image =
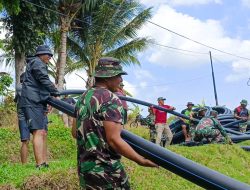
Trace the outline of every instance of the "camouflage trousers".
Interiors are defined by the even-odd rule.
[[[247,124],[249,123],[245,122],[244,123],[240,123],[239,126],[239,128],[240,132],[245,133],[247,128]]]
[[[130,185],[128,179],[128,177],[120,162],[115,163],[111,166],[105,166],[105,167],[98,165],[96,165],[90,169],[90,168],[86,167],[87,166],[86,162],[81,165],[85,165],[86,166],[84,168],[78,167],[78,173],[80,181],[80,185],[82,190],[130,190]]]
[[[195,130],[196,126],[192,124],[188,127],[190,127],[189,130],[189,132],[188,133],[192,141],[193,141],[193,140],[195,136],[196,128]]]
[[[150,136],[150,141],[155,143],[157,134],[156,130],[154,125],[150,126],[152,125],[148,126],[150,127],[150,132],[149,130]]]
[[[216,142],[223,141],[223,137],[218,129],[216,129],[209,127],[205,127],[205,128],[198,130],[197,129],[194,133],[194,136],[193,140],[196,141],[202,142],[200,141],[205,140],[206,140],[210,142]]]

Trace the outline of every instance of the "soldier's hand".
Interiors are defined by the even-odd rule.
[[[153,162],[147,159],[143,158],[142,159],[140,163],[137,163],[142,166],[149,167],[157,167],[158,169],[159,166]]]

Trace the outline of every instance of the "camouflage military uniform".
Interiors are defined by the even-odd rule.
[[[117,96],[105,88],[101,87],[93,87],[83,94],[76,104],[77,118],[77,139],[78,151],[77,155],[78,163],[78,172],[80,180],[80,184],[83,189],[96,189],[100,190],[107,189],[130,189],[128,178],[120,161],[121,156],[112,149],[107,142],[105,132],[103,125],[103,121],[112,121],[118,123],[122,123],[122,104]]]
[[[194,140],[199,142],[203,140],[205,140],[208,142],[221,142],[229,139],[228,135],[222,127],[220,123],[216,118],[212,117],[204,117],[204,118],[200,120],[199,124],[198,124],[194,133]]]
[[[155,115],[151,114],[150,114],[146,117],[146,121],[149,127],[150,131],[150,140],[151,142],[155,142],[156,140],[156,133],[157,135],[156,130],[154,122],[155,124]]]

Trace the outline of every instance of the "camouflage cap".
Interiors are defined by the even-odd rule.
[[[113,77],[119,75],[126,75],[128,74],[124,71],[123,70],[119,60],[111,57],[102,57],[104,58],[100,58],[99,62],[98,60],[98,65],[96,66],[95,71],[94,77],[105,78]]]
[[[241,100],[240,104],[247,105],[248,104],[247,100],[243,99],[244,100]]]
[[[203,111],[207,111],[207,108],[203,107],[200,107],[198,111],[199,112]]]

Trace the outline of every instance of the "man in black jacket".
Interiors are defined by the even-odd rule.
[[[30,59],[26,67],[22,89],[22,95],[20,101],[21,105],[24,109],[26,121],[30,131],[33,135],[33,147],[37,168],[46,167],[48,166],[46,157],[47,149],[46,141],[47,137],[47,126],[46,122],[47,120],[46,111],[47,107],[46,102],[47,98],[51,95],[54,96],[58,96],[58,91],[54,85],[49,79],[47,65],[49,61],[53,55],[51,51],[47,45],[37,46],[36,54],[34,58]]]

